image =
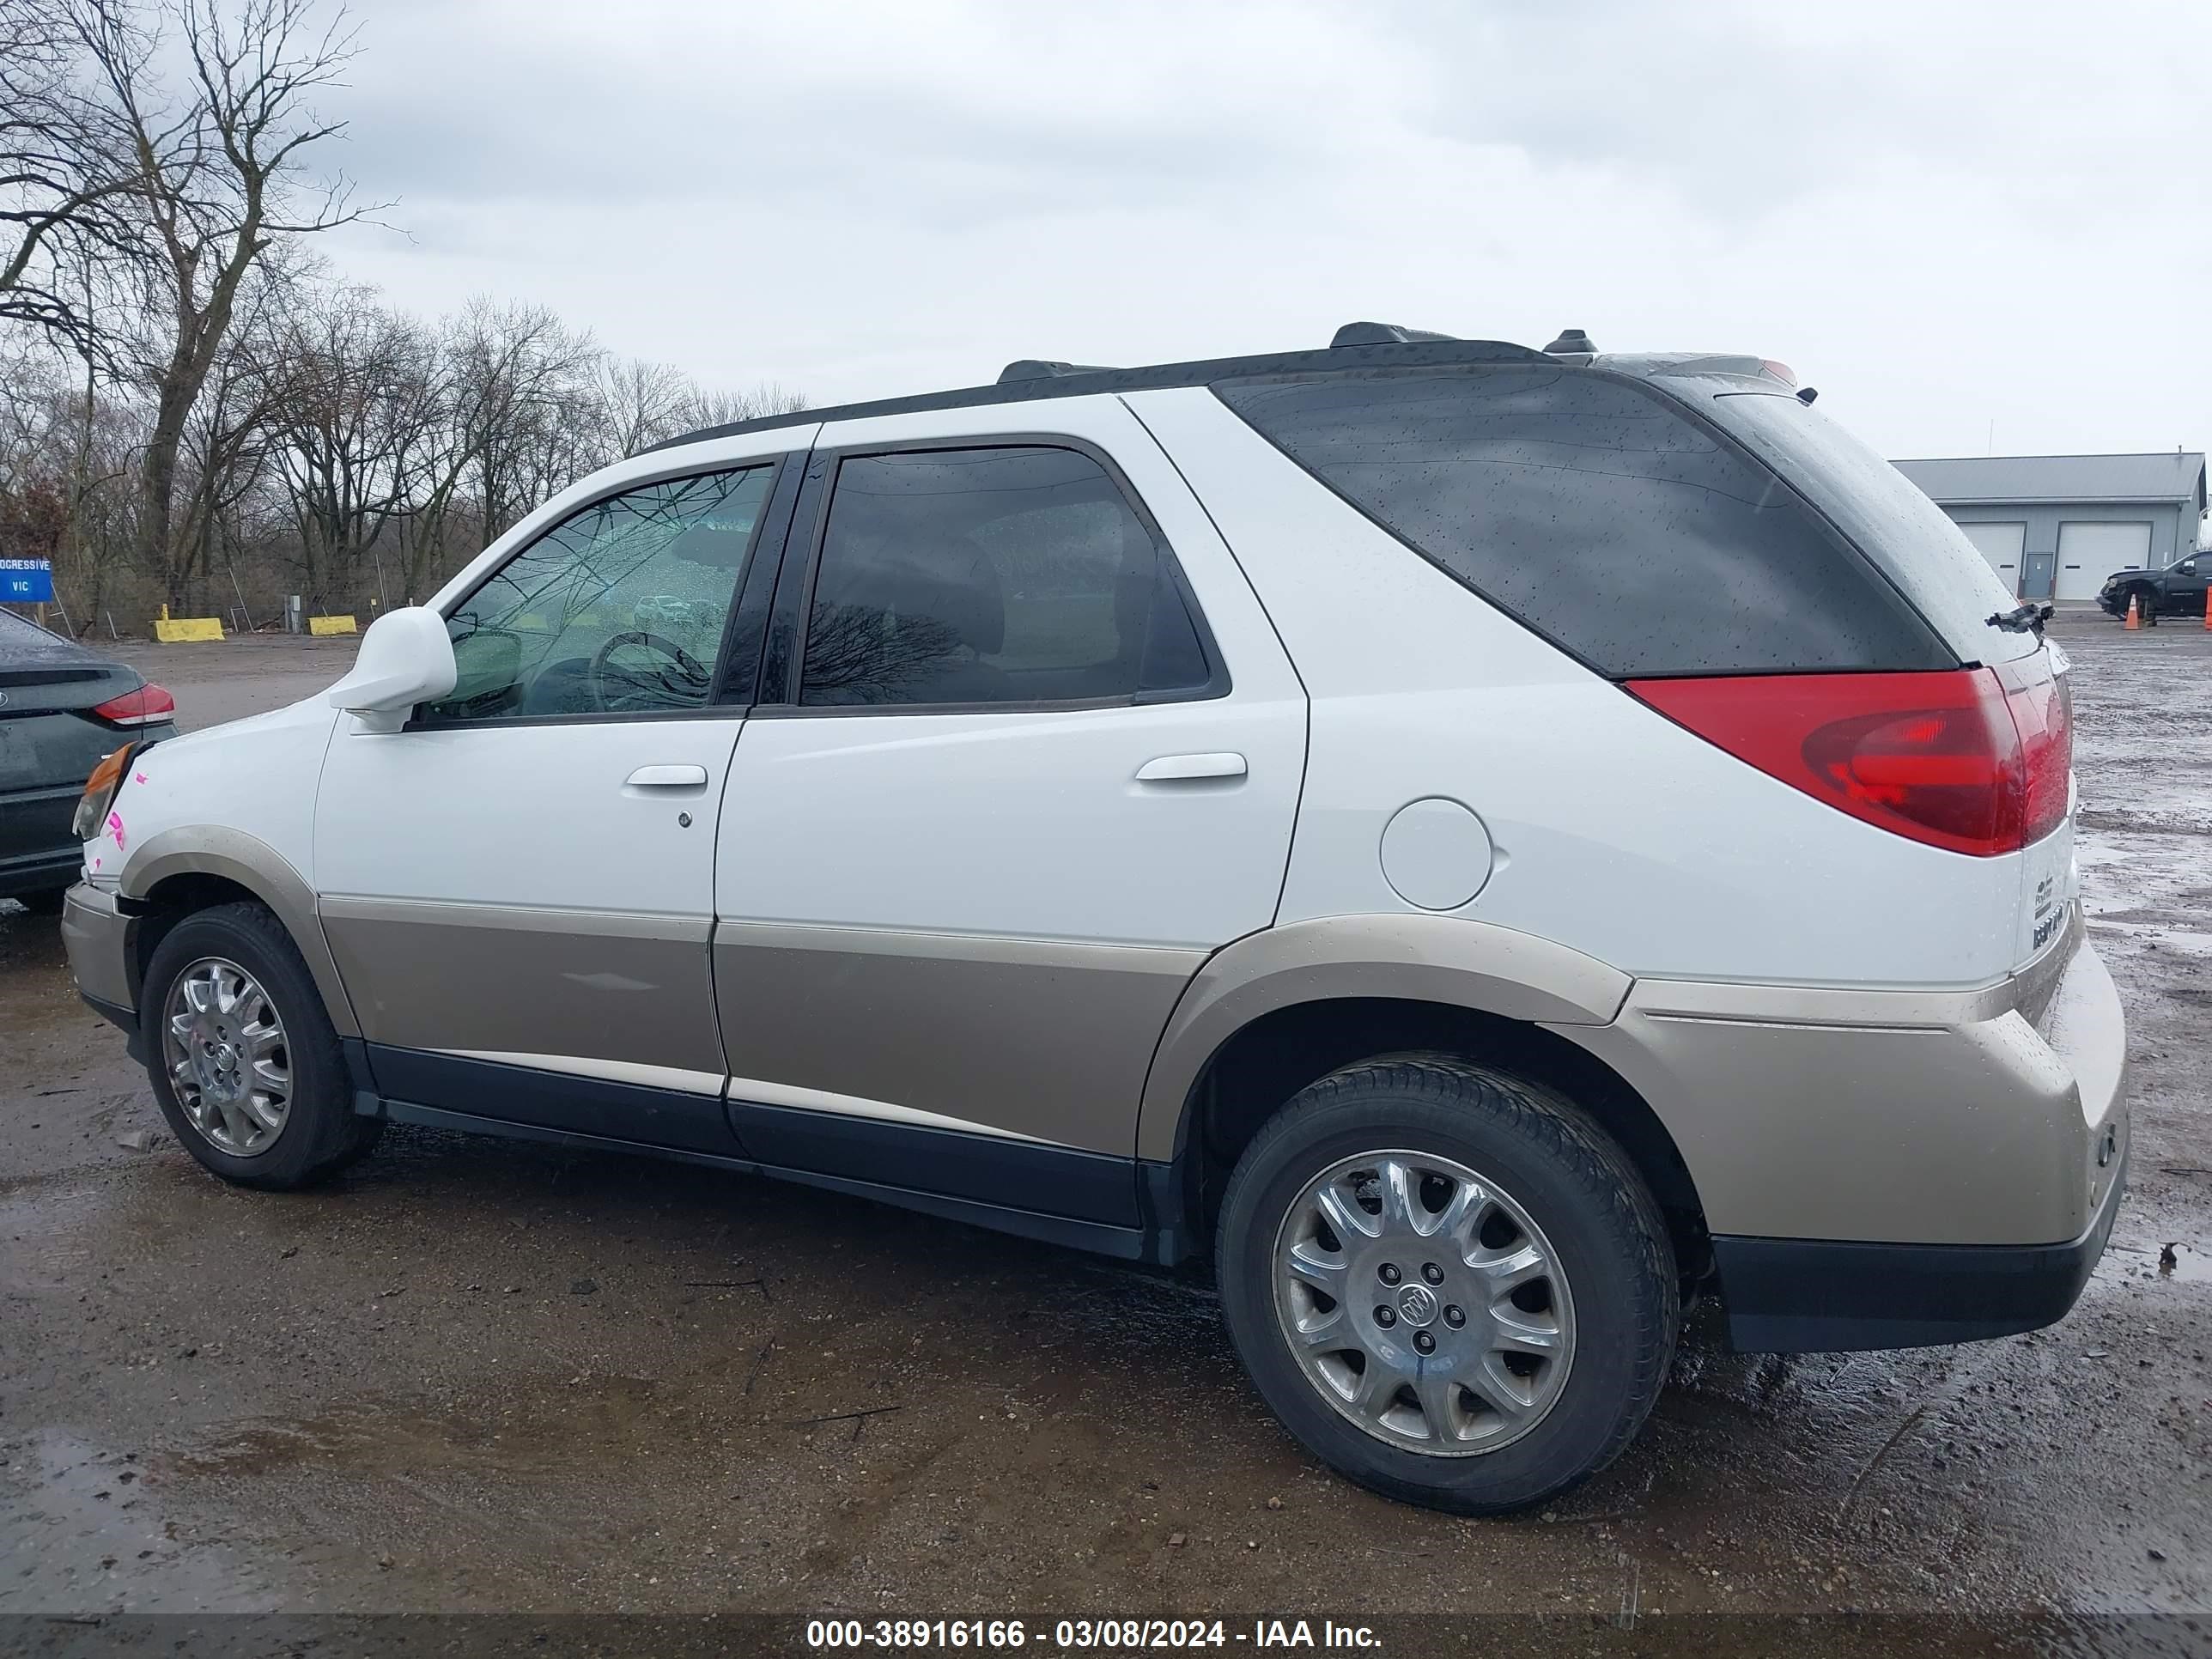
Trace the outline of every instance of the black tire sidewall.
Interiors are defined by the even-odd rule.
[[[198,913],[176,924],[155,947],[141,988],[141,1036],[155,1098],[173,1133],[203,1166],[228,1181],[241,1185],[283,1188],[308,1184],[325,1175],[364,1141],[352,1109],[351,1090],[337,1039],[307,966],[274,916],[257,906],[240,903]],[[231,960],[253,976],[270,998],[284,1030],[292,1085],[287,1122],[269,1151],[240,1158],[213,1145],[191,1124],[177,1099],[165,1064],[162,1024],[175,981],[192,963],[210,956]]]
[[[1644,1347],[1659,1323],[1671,1353],[1674,1305],[1671,1255],[1651,1265],[1649,1234],[1657,1218],[1647,1197],[1640,1218],[1632,1204],[1598,1189],[1589,1162],[1557,1153],[1503,1119],[1383,1086],[1352,1086],[1269,1144],[1254,1143],[1257,1160],[1224,1205],[1219,1268],[1224,1313],[1256,1387],[1293,1434],[1349,1479],[1391,1496],[1469,1514],[1514,1510],[1555,1494],[1607,1463],[1641,1424],[1656,1390]],[[1318,1171],[1346,1158],[1398,1148],[1447,1156],[1497,1182],[1528,1212],[1553,1247],[1570,1287],[1577,1339],[1565,1390],[1534,1430],[1496,1451],[1447,1459],[1398,1449],[1367,1433],[1328,1405],[1304,1375],[1279,1334],[1273,1300],[1273,1252],[1283,1216],[1301,1189]]]

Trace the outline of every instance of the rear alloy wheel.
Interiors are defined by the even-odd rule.
[[[155,948],[140,989],[143,1048],[156,1101],[180,1143],[207,1169],[237,1185],[294,1189],[323,1180],[366,1153],[377,1139],[382,1121],[356,1115],[343,1055],[311,974],[281,923],[258,903],[240,902],[196,912],[170,928]]]
[[[1545,1501],[1608,1463],[1634,1437],[1665,1382],[1676,1334],[1680,1295],[1671,1242],[1654,1200],[1621,1149],[1574,1104],[1541,1085],[1446,1054],[1389,1055],[1346,1067],[1308,1086],[1262,1127],[1238,1162],[1221,1208],[1217,1261],[1224,1319],[1255,1384],[1293,1436],[1345,1476],[1389,1496],[1464,1514],[1500,1513]]]
[[[1285,1218],[1277,1247],[1276,1311],[1283,1335],[1309,1379],[1346,1419],[1385,1443],[1431,1455],[1470,1455],[1498,1449],[1533,1431],[1559,1396],[1574,1360],[1573,1304],[1555,1249],[1524,1208],[1495,1183],[1452,1159],[1399,1149],[1340,1159],[1307,1184]]]

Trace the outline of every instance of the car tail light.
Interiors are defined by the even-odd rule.
[[[99,762],[89,776],[72,821],[72,832],[79,842],[88,842],[100,835],[111,805],[121,784],[137,744],[126,743]]]
[[[2065,816],[2070,781],[2070,704],[2064,682],[2040,653],[2023,665],[1937,672],[1668,679],[1628,681],[1626,689],[1676,723],[1778,780],[1873,824],[1929,845],[1980,857],[2011,853],[2050,834]]]
[[[148,682],[136,690],[96,705],[89,711],[92,714],[112,724],[126,726],[140,726],[169,721],[174,717],[174,700],[170,693],[158,685]]]

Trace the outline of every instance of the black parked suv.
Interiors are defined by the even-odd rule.
[[[2134,568],[2119,571],[2108,577],[2099,594],[2099,605],[2114,617],[2124,617],[2131,599],[2138,601],[2141,620],[2154,625],[2160,615],[2203,617],[2207,607],[2208,574],[2212,574],[2212,553],[2191,556],[2164,569],[2153,571]]]

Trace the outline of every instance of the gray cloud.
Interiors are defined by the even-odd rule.
[[[333,101],[355,123],[346,166],[412,235],[352,233],[335,250],[343,264],[416,307],[447,310],[476,290],[551,302],[613,346],[736,381],[770,374],[824,400],[982,379],[1017,355],[1133,362],[1317,342],[1350,317],[1378,314],[1460,332],[1539,340],[1566,323],[1589,327],[1605,346],[1757,349],[1796,362],[1845,420],[1903,454],[1999,447],[2202,445],[2212,341],[2201,297],[2212,240],[2197,206],[2212,131],[2203,82],[2212,11],[2128,3],[1660,7],[1607,1],[1089,6],[939,3],[816,8],[383,1],[368,17],[353,88]],[[2148,319],[2166,346],[2115,374],[2115,342]]]

